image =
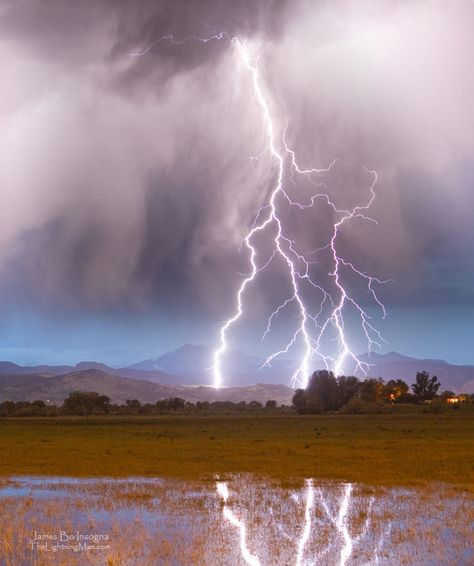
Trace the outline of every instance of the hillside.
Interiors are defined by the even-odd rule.
[[[171,397],[180,397],[190,402],[219,400],[236,402],[253,400],[264,402],[270,399],[276,400],[278,404],[290,404],[293,393],[292,388],[282,385],[259,384],[248,387],[242,387],[224,388],[217,390],[211,387],[170,386],[153,383],[149,381],[127,378],[107,373],[100,370],[92,369],[73,372],[57,376],[33,375],[12,375],[0,376],[0,402],[7,400],[18,401],[30,401],[38,399],[47,401],[51,404],[61,404],[66,397],[73,391],[95,391],[101,394],[109,396],[114,403],[122,403],[129,399],[137,399],[143,403],[154,403],[158,400]]]
[[[0,375],[35,375],[54,376],[86,370],[99,370],[105,373],[112,374],[117,376],[135,379],[144,379],[161,384],[169,384],[184,383],[181,377],[174,375],[170,375],[162,371],[156,370],[151,370],[147,371],[130,367],[125,367],[113,368],[103,363],[95,362],[81,362],[76,365],[61,365],[57,366],[53,365],[23,366],[7,361],[0,361]]]

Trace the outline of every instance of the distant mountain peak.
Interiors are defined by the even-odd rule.
[[[371,351],[373,352],[362,354],[360,358],[368,363],[389,363],[407,361],[412,361],[416,359],[412,357],[401,354],[395,351],[391,351],[387,353],[380,353]]]
[[[103,378],[107,376],[112,375],[111,373],[98,368],[87,367],[86,369],[79,369],[79,368],[74,371],[69,372],[63,375],[68,376],[73,377],[71,376],[90,377]]]
[[[133,370],[148,371],[159,370],[175,376],[182,376],[189,382],[197,384],[211,384],[213,378],[212,373],[212,345],[204,344],[197,345],[188,343],[172,351],[155,358],[148,359],[128,367]],[[267,367],[262,368],[264,360],[256,356],[232,349],[226,352],[222,359],[222,368],[228,381],[227,385],[255,383],[259,381],[264,382],[272,382],[289,383],[294,370],[295,363],[287,360],[275,360],[271,368]]]
[[[111,368],[105,364],[103,364],[105,363],[84,361],[85,362],[80,362],[75,365],[74,367],[79,370],[85,370],[94,369],[101,370],[105,372],[110,372]]]

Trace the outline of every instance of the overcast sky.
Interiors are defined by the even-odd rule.
[[[353,1],[255,0],[219,1],[3,0],[0,6],[0,192],[0,357],[21,363],[70,362],[91,359],[120,365],[159,354],[185,343],[216,342],[219,323],[233,312],[236,290],[248,265],[248,254],[238,248],[274,183],[275,165],[267,151],[261,115],[249,77],[230,38],[239,37],[256,57],[277,133],[284,131],[304,167],[325,167],[335,158],[341,159],[328,179],[338,204],[366,202],[369,180],[363,169],[377,170],[378,180],[371,215],[378,223],[355,221],[343,228],[337,245],[346,259],[380,279],[394,279],[379,290],[388,312],[384,321],[359,281],[347,281],[387,340],[384,350],[397,350],[410,355],[474,363],[472,348],[474,325],[474,66],[474,2],[467,0],[363,0]],[[248,294],[248,312],[231,333],[234,347],[264,355],[279,345],[295,320],[291,309],[282,315],[271,338],[259,343],[269,313],[287,291],[284,271],[273,264]],[[301,249],[310,250],[324,244],[326,224],[334,218],[319,204],[300,213],[283,212],[288,231]],[[347,332],[356,352],[367,348],[349,314]],[[187,36],[206,38],[224,30],[226,37],[203,43]],[[302,182],[298,199],[307,199],[312,186]],[[323,257],[313,275],[325,282]]]

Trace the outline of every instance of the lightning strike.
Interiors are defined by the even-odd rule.
[[[249,272],[245,274],[236,292],[234,313],[220,326],[218,347],[214,350],[212,366],[214,388],[222,387],[224,380],[222,361],[228,349],[228,331],[245,314],[244,297],[247,290],[272,261],[279,257],[286,269],[286,275],[292,294],[278,305],[269,317],[262,337],[263,341],[271,331],[273,321],[286,307],[295,306],[298,317],[297,327],[284,347],[268,356],[263,365],[270,365],[275,358],[287,353],[296,345],[302,345],[303,351],[299,365],[291,378],[292,387],[307,387],[313,359],[318,359],[338,377],[348,359],[366,375],[368,365],[353,352],[345,331],[347,308],[356,312],[370,352],[374,346],[380,347],[384,339],[371,322],[371,318],[344,283],[344,273],[349,272],[365,283],[368,294],[386,317],[386,311],[373,286],[388,282],[366,274],[338,253],[337,241],[343,226],[352,220],[359,219],[377,223],[367,214],[376,196],[377,173],[364,167],[364,172],[372,177],[367,202],[347,209],[336,206],[331,189],[323,179],[341,160],[335,159],[325,168],[307,168],[299,166],[296,154],[287,141],[286,134],[288,125],[286,120],[281,120],[282,125],[278,126],[270,110],[271,102],[258,65],[259,57],[253,56],[246,41],[223,32],[215,32],[207,37],[189,36],[179,40],[172,34],[166,34],[142,50],[128,53],[127,57],[141,57],[164,40],[178,46],[190,41],[205,42],[227,40],[235,49],[241,66],[247,73],[254,94],[248,103],[257,106],[266,139],[266,146],[256,159],[267,152],[274,164],[272,168],[275,181],[266,201],[257,212],[252,225],[241,245],[241,249],[246,249],[249,256]],[[320,201],[336,216],[329,239],[325,245],[309,252],[299,251],[297,243],[287,233],[287,226],[282,218],[280,201],[300,210],[311,209]],[[313,280],[311,273],[312,266],[317,263],[317,255],[323,252],[329,253],[332,267],[327,275],[334,285],[330,288]],[[308,203],[292,199],[284,184],[288,175],[294,188],[298,187],[297,178],[303,178],[316,189]],[[259,250],[253,239],[259,234],[268,234],[273,247],[270,258],[260,264]],[[323,343],[332,333],[337,337],[337,355],[326,354]],[[304,285],[309,287],[320,296],[316,301],[305,299]],[[313,302],[319,302],[317,311],[313,312]],[[329,313],[325,312],[329,304]]]
[[[220,341],[213,358],[214,386],[218,388],[223,384],[222,359],[228,349],[227,336],[228,330],[243,314],[243,297],[247,288],[278,254],[287,266],[287,273],[293,293],[271,313],[262,340],[270,333],[273,320],[290,304],[295,304],[299,314],[299,325],[285,347],[267,357],[264,365],[270,365],[275,358],[288,352],[300,339],[304,344],[304,352],[299,366],[291,379],[292,385],[306,387],[309,379],[311,363],[315,355],[323,361],[327,369],[333,369],[336,376],[340,375],[345,361],[349,358],[355,362],[355,367],[366,373],[367,364],[359,359],[351,349],[345,334],[345,321],[344,312],[347,304],[351,304],[359,315],[362,329],[367,340],[369,353],[374,346],[380,346],[383,338],[370,321],[370,317],[344,286],[341,276],[341,267],[349,269],[366,282],[369,293],[385,317],[386,312],[372,285],[387,282],[366,274],[338,254],[336,241],[343,224],[356,218],[376,222],[366,214],[375,197],[375,186],[377,182],[377,172],[363,169],[374,178],[369,189],[369,198],[367,203],[348,210],[340,210],[329,197],[330,190],[325,183],[313,178],[329,172],[338,163],[336,159],[325,169],[303,169],[298,165],[296,155],[286,141],[286,124],[281,140],[277,141],[274,123],[264,89],[256,58],[252,58],[246,44],[238,38],[232,38],[244,68],[248,71],[267,137],[267,149],[276,164],[276,180],[268,201],[257,213],[254,222],[243,243],[249,252],[250,272],[243,279],[237,291],[235,313],[221,326],[219,334]],[[331,239],[327,245],[311,254],[328,248],[332,256],[333,270],[329,274],[336,286],[338,298],[311,279],[310,269],[313,262],[296,249],[296,243],[285,234],[277,203],[280,195],[291,205],[301,209],[313,207],[318,199],[322,199],[341,218],[334,223]],[[309,205],[293,201],[284,188],[285,170],[287,160],[292,183],[296,185],[295,175],[305,176],[318,190],[326,188],[326,192],[317,192],[311,197]],[[260,268],[257,262],[257,250],[252,241],[256,234],[275,227],[274,248],[270,259]],[[320,293],[321,299],[318,312],[312,316],[301,292],[301,282],[306,282]],[[338,342],[338,354],[335,358],[324,353],[321,346],[322,340],[330,327],[336,330]],[[332,305],[332,311],[323,323],[319,322],[324,306],[328,302]],[[316,327],[316,335],[312,337],[310,325]]]

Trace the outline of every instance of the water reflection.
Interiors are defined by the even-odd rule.
[[[300,533],[295,539],[297,545],[293,561],[290,556],[286,557],[287,563],[299,566],[314,564],[335,564],[342,566],[350,564],[354,549],[362,543],[369,549],[372,543],[371,557],[365,563],[379,563],[379,554],[391,530],[392,520],[388,517],[386,526],[378,538],[370,530],[372,518],[372,508],[375,501],[374,494],[369,497],[364,520],[357,523],[351,515],[361,513],[357,509],[359,502],[357,497],[353,499],[354,487],[351,483],[339,485],[314,486],[313,479],[307,479],[305,483],[304,506],[304,515]],[[229,491],[227,482],[217,482],[217,491],[224,501],[223,516],[232,525],[239,529],[241,558],[251,566],[259,566],[263,563],[258,558],[258,549],[254,555],[249,549],[247,543],[245,522],[239,519],[229,506]],[[315,538],[325,528],[320,541],[313,541],[313,547],[307,548],[311,537]],[[293,501],[298,505],[303,496],[293,491]],[[316,532],[312,533],[313,518],[316,520]],[[269,507],[269,515],[274,516],[273,507]],[[292,523],[296,535],[299,526]],[[279,525],[284,530],[284,523]]]
[[[11,478],[0,482],[0,564],[132,565],[192,565],[307,566],[311,565],[344,566],[364,564],[397,565],[454,565],[473,564],[474,505],[472,495],[444,486],[432,485],[423,489],[377,488],[348,483],[322,483],[312,479],[285,484],[244,475],[237,475],[206,481],[187,482],[174,480],[134,478],[123,479]],[[107,535],[107,541],[83,546],[76,544],[98,534]],[[70,537],[67,543],[71,548],[52,548],[62,534]],[[30,545],[37,534],[49,536],[46,546]]]
[[[305,545],[309,538],[311,530],[311,514],[314,501],[314,488],[312,479],[308,479],[305,483],[306,483],[306,496],[305,515],[304,526],[298,545],[298,550],[296,560],[296,565],[299,566],[303,564],[303,556]]]
[[[229,492],[228,489],[227,482],[217,482],[217,492],[222,497],[224,505],[223,506],[223,514],[226,520],[230,522],[233,526],[237,527],[240,533],[240,549],[243,559],[251,566],[260,566],[260,562],[257,557],[250,552],[247,546],[246,537],[246,528],[245,523],[239,520],[233,513],[228,505]]]

